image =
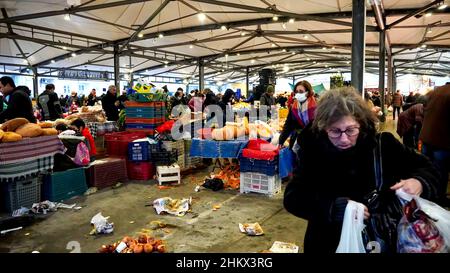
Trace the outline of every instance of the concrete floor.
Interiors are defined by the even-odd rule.
[[[224,190],[216,192],[205,189],[195,193],[194,188],[209,174],[210,168],[184,176],[181,185],[170,189],[159,189],[155,181],[137,182],[129,182],[116,189],[105,189],[93,194],[66,201],[67,204],[76,203],[84,208],[78,211],[62,209],[47,216],[42,220],[21,230],[9,233],[0,238],[0,252],[30,252],[34,251],[66,253],[72,251],[72,245],[80,245],[80,252],[96,252],[104,244],[109,244],[121,239],[127,235],[137,237],[143,229],[150,229],[150,222],[155,220],[162,221],[170,226],[165,229],[152,230],[152,235],[164,239],[170,252],[258,252],[269,249],[274,241],[293,242],[303,251],[303,239],[307,222],[291,215],[284,210],[282,203],[283,193],[270,197],[254,193],[242,194],[235,190]],[[192,212],[180,217],[169,215],[157,215],[153,207],[144,206],[155,199],[166,196],[176,198],[193,198]],[[114,234],[92,236],[88,234],[91,230],[90,219],[99,212],[109,217],[115,226]],[[252,223],[259,222],[266,233],[262,236],[251,237],[239,232],[238,223]],[[392,121],[392,116],[380,129],[395,133],[396,123]],[[213,205],[222,205],[216,212],[212,210]]]

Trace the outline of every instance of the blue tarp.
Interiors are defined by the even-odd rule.
[[[243,148],[247,145],[248,141],[247,140],[219,141],[213,140],[193,139],[190,152],[190,157],[215,158],[238,158]]]
[[[283,178],[289,176],[289,174],[293,172],[295,155],[292,151],[292,150],[288,148],[285,148],[280,150],[279,155],[279,172],[280,178]]]

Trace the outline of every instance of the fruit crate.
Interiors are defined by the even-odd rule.
[[[44,180],[44,194],[43,199],[55,202],[60,202],[68,199],[75,196],[82,195],[87,189],[85,172],[85,168],[74,168],[76,169],[71,169],[61,172],[56,172],[49,174],[45,175]]]
[[[117,132],[115,133],[105,134],[105,139],[107,150],[108,156],[115,157],[127,157],[128,153],[128,144],[134,140],[147,137],[147,134],[144,132]]]
[[[42,180],[41,176],[37,176],[39,177],[34,177],[16,181],[5,183],[2,187],[3,204],[3,208],[5,211],[10,213],[17,209],[24,207],[31,208],[33,203],[39,203],[41,200],[41,192]]]
[[[104,158],[106,159],[98,160],[94,161],[86,171],[87,180],[90,187],[96,187],[100,189],[113,186],[119,182],[128,182],[127,168],[125,159],[119,158]]]
[[[127,166],[128,178],[131,180],[152,180],[155,174],[155,167],[152,163],[148,162],[135,162],[129,161],[127,162]]]
[[[264,174],[269,176],[273,176],[278,174],[278,156],[273,160],[261,160],[242,157],[239,158],[240,166],[240,172],[248,172],[259,173]]]
[[[170,165],[178,161],[178,154],[177,150],[168,151],[164,150],[160,150],[162,151],[155,152],[151,152],[151,162],[155,163],[157,165]]]
[[[156,175],[159,185],[162,185],[162,183],[177,182],[177,184],[181,184],[180,166],[176,164],[172,164],[174,165],[166,166],[160,166],[156,167]]]
[[[264,174],[248,172],[240,173],[240,193],[246,193],[253,192],[265,194],[269,196],[273,196],[276,194],[281,192],[281,180],[278,175],[272,176],[268,176]]]

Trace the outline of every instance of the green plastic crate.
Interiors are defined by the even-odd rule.
[[[77,169],[72,169],[61,172],[55,172],[51,174],[46,175],[44,179],[44,200],[50,200],[48,201],[58,202],[63,201],[75,196],[82,195],[87,189],[86,179],[85,174],[85,168],[75,168]]]

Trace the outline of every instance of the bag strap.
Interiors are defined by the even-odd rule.
[[[378,192],[382,190],[381,189],[383,185],[383,171],[382,164],[381,147],[381,143],[382,133],[380,133],[377,137],[376,141],[377,143],[375,148],[374,149],[374,165],[375,175],[376,189]]]

